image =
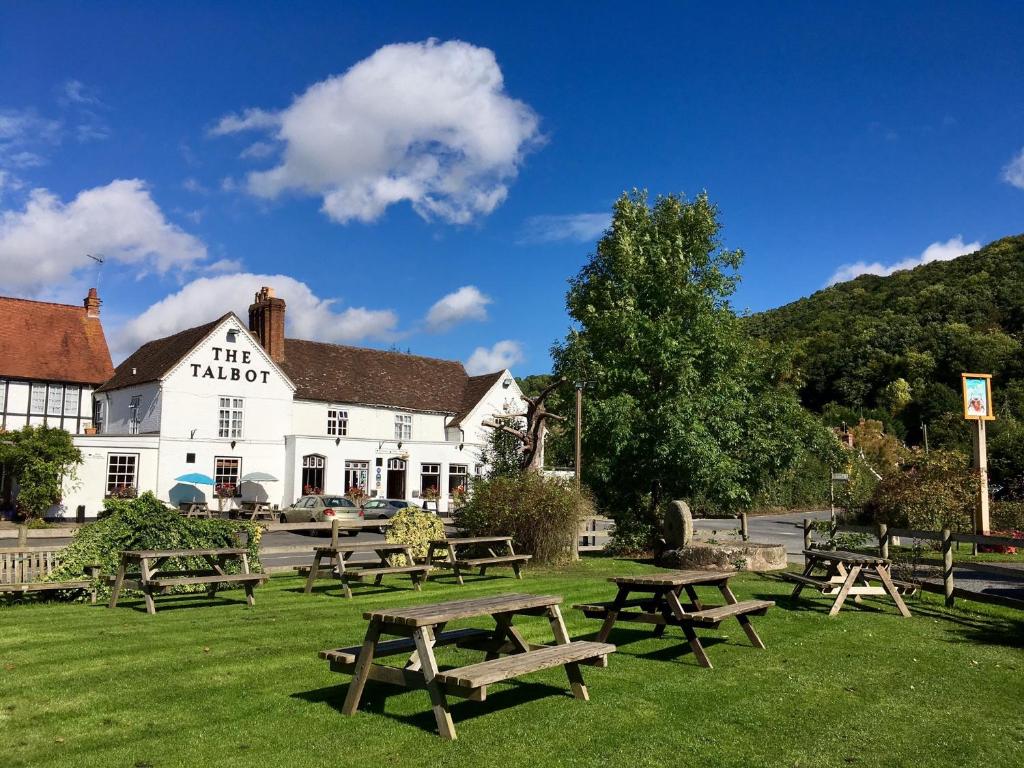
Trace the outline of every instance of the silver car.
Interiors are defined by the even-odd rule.
[[[285,523],[322,522],[332,522],[339,519],[341,525],[362,522],[364,518],[363,510],[358,508],[349,500],[340,495],[325,494],[303,496],[294,503],[280,512],[280,522]],[[347,534],[355,536],[358,530],[352,530]]]

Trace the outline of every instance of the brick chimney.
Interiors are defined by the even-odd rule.
[[[87,296],[84,300],[84,306],[86,310],[86,316],[89,318],[98,318],[100,315],[100,311],[101,301],[98,296],[97,289],[95,288],[90,288],[88,292]]]
[[[254,303],[249,307],[249,329],[258,339],[271,358],[276,362],[282,362],[285,352],[285,313],[286,305],[283,299],[275,297],[273,288],[263,287],[255,295]]]

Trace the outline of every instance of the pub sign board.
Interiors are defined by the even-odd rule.
[[[994,420],[995,416],[993,408],[990,374],[968,373],[963,373],[962,378],[964,418],[971,420]]]

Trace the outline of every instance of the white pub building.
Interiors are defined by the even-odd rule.
[[[344,493],[357,484],[369,495],[418,501],[429,488],[439,491],[439,511],[449,509],[452,491],[482,471],[479,455],[488,435],[480,421],[522,407],[521,392],[508,370],[480,376],[468,376],[461,363],[392,352],[285,338],[285,301],[264,287],[249,308],[248,328],[235,314],[147,343],[126,359],[94,393],[93,418],[96,434],[75,437],[84,460],[63,501],[65,516],[84,504],[88,518],[100,511],[104,497],[128,485],[175,505],[194,499],[213,501],[213,487],[178,482],[174,478],[197,472],[239,488],[237,500],[259,500],[283,507],[307,493]],[[262,473],[276,480],[253,483],[240,481],[248,473]]]

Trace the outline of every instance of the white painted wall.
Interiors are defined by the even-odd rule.
[[[102,501],[106,493],[107,470],[109,455],[119,453],[138,454],[138,485],[140,492],[157,488],[157,476],[159,461],[159,439],[155,436],[111,437],[98,435],[94,436],[81,435],[74,438],[74,443],[82,452],[83,464],[78,467],[75,478],[67,478],[64,483],[64,499],[48,516],[60,518],[75,519],[78,505],[85,505],[86,517],[93,518],[102,510]]]

